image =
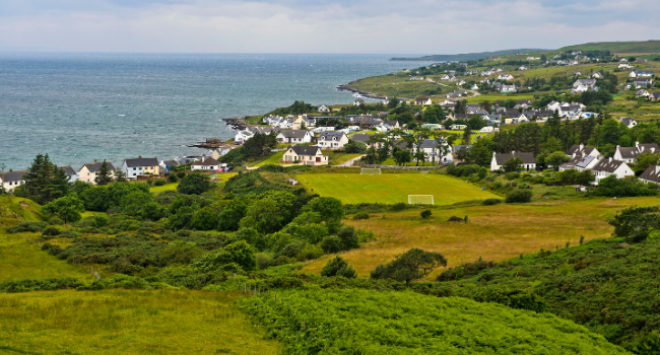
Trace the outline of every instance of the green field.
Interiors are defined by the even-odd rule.
[[[167,191],[176,190],[178,186],[178,182],[174,183],[168,183],[164,185],[160,186],[154,186],[150,187],[150,192],[151,192],[157,195],[158,194],[162,192]]]
[[[408,203],[408,195],[433,195],[435,205],[446,205],[469,200],[482,200],[501,197],[480,189],[462,180],[444,175],[415,173],[405,173],[403,174],[363,175],[355,174],[304,174],[298,175],[298,179],[304,187],[323,196],[335,197],[348,204],[367,203],[381,203],[390,204],[403,202]]]
[[[264,339],[264,332],[249,324],[247,317],[232,304],[241,296],[237,293],[193,291],[139,290],[105,290],[101,291],[65,291],[4,294],[0,297],[0,354],[209,354],[252,354],[267,355],[280,353],[277,342]]]
[[[270,164],[278,164],[283,158],[284,151],[280,151],[282,152],[277,152],[271,155],[264,159],[253,164],[250,164],[250,166],[254,166],[256,167],[265,165]]]

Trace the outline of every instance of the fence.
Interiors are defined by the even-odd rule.
[[[399,166],[371,164],[362,164],[356,167],[367,168],[379,168],[389,170],[422,170],[439,169],[444,167],[448,164],[443,164],[432,166]]]

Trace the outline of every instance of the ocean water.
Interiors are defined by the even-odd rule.
[[[383,74],[409,67],[418,67],[426,63],[388,61],[393,55],[220,54],[216,55],[148,54],[41,54],[0,53],[0,165],[5,163],[5,171],[26,169],[38,153],[47,154],[59,166],[72,165],[76,170],[85,163],[106,159],[119,166],[124,159],[139,156],[166,159],[186,155],[207,153],[202,149],[184,146],[209,138],[229,139],[236,134],[220,119],[231,117],[262,114],[278,107],[287,106],[297,99],[314,104],[332,104],[349,103],[355,100],[351,93],[337,91],[335,86],[364,77]]]

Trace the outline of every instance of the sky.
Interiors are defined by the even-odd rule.
[[[660,22],[655,19],[660,11],[660,1],[624,0],[323,0],[316,1],[289,0],[0,0],[0,51],[176,53],[382,53],[451,54],[523,48],[555,49],[567,45],[591,42],[659,39]]]

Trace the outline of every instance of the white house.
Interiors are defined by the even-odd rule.
[[[613,156],[615,160],[622,161],[626,163],[635,163],[637,158],[642,154],[649,152],[653,154],[660,152],[660,149],[656,143],[643,144],[639,144],[639,142],[635,142],[635,147],[623,147],[617,146],[614,156]]]
[[[528,69],[526,66],[521,66],[517,69],[520,71],[524,71]]]
[[[619,179],[623,178],[627,176],[634,176],[634,173],[630,167],[624,161],[618,160],[611,158],[602,159],[596,164],[595,164],[591,170],[595,176],[595,180],[594,184],[597,185],[601,180],[610,176],[615,175]]]
[[[142,158],[140,155],[138,158],[130,159],[125,159],[122,165],[122,170],[125,175],[127,179],[135,179],[139,176],[144,175],[159,175],[160,167],[159,162],[157,158]]]
[[[520,169],[528,171],[536,169],[536,165],[535,158],[533,153],[517,153],[513,150],[511,154],[502,154],[494,152],[491,162],[491,171],[496,171],[500,170],[505,163],[509,160],[513,158],[519,158],[522,160],[522,164],[520,165]]]
[[[312,146],[303,146],[297,145],[295,146],[291,146],[284,152],[283,159],[284,163],[302,163],[306,165],[312,165],[316,166],[321,165],[329,165],[329,157],[323,154],[320,147]]]
[[[359,106],[364,104],[364,100],[363,100],[359,98],[355,100],[353,104],[355,106]]]
[[[191,170],[196,171],[219,171],[221,170],[221,166],[222,164],[215,159],[211,157],[209,157],[202,160],[203,161],[198,161],[192,164],[191,169]]]
[[[567,152],[566,152],[568,156],[573,157],[587,155],[592,156],[600,160],[601,156],[601,155],[597,149],[593,147],[584,146],[583,144],[578,144],[580,145],[575,145],[571,146]]]
[[[500,80],[512,80],[515,78],[510,74],[500,74],[497,79]]]
[[[654,73],[653,71],[632,71],[629,75],[629,77],[633,78],[640,77],[653,77]]]
[[[312,141],[312,136],[309,131],[305,130],[281,130],[277,136],[277,140],[282,143],[308,143]]]
[[[28,173],[27,171],[14,171],[10,169],[9,172],[3,173],[5,174],[0,174],[0,183],[5,191],[7,192],[11,191],[17,187],[25,184],[24,175]]]
[[[430,98],[426,97],[415,98],[415,105],[421,105],[423,106],[432,105],[432,101]]]
[[[330,108],[327,105],[323,104],[318,106],[317,107],[317,112],[322,113],[327,113],[331,112]]]
[[[639,179],[646,183],[652,182],[653,183],[660,184],[660,166],[650,166],[640,175]]]
[[[322,148],[333,149],[339,149],[343,148],[345,144],[349,143],[349,140],[345,133],[340,131],[335,132],[322,132],[318,137],[318,142],[317,146]]]
[[[84,164],[78,172],[78,180],[84,182],[92,184],[96,184],[95,180],[98,172],[99,172],[103,163],[95,160],[95,162],[91,164]],[[115,169],[111,162],[106,162],[108,168],[110,172],[110,176],[114,178],[115,175],[114,172]]]
[[[623,123],[630,129],[637,125],[637,123],[635,119],[634,118],[622,117],[620,119],[619,117],[619,122]]]
[[[600,158],[581,152],[573,155],[571,159],[568,163],[563,164],[559,166],[559,171],[563,171],[571,169],[574,169],[580,172],[587,170],[591,170],[598,162]]]
[[[636,89],[652,87],[653,85],[653,80],[651,79],[636,79],[631,82],[626,84],[626,88],[629,89],[632,87],[636,88]]]
[[[453,158],[452,149],[447,143],[441,143],[434,139],[424,139],[419,145],[419,149],[425,153],[426,153],[430,161],[436,163],[448,163],[452,162]]]
[[[630,64],[622,63],[618,65],[618,69],[634,69],[634,66],[628,65]]]
[[[518,89],[516,86],[517,85],[502,85],[501,90],[502,93],[516,93]]]
[[[66,166],[60,167],[60,168],[64,169],[66,174],[69,178],[69,182],[72,183],[73,183],[78,180],[78,173],[69,165],[70,166]]]
[[[593,79],[602,79],[603,77],[603,75],[602,74],[598,72],[595,72],[590,75],[590,77]]]
[[[577,79],[573,84],[572,94],[573,93],[582,93],[594,88],[596,84],[596,79]]]

